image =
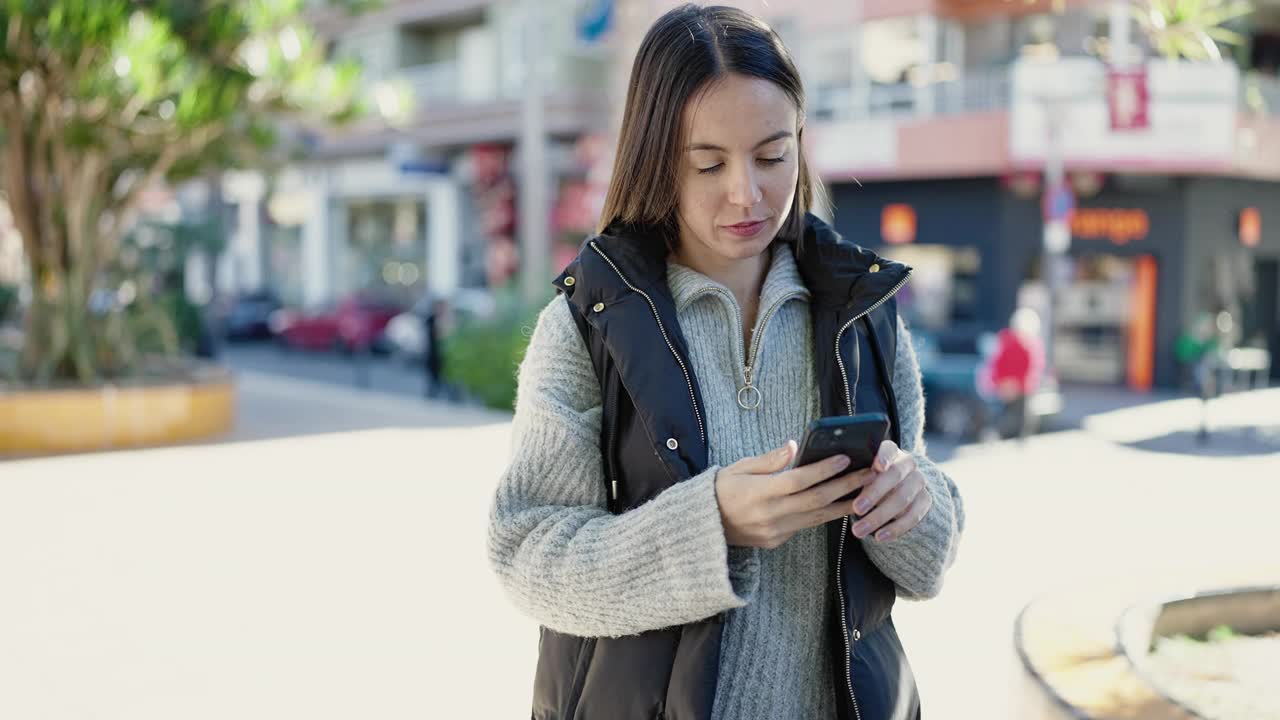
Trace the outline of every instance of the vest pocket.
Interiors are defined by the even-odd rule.
[[[665,704],[681,634],[679,627],[646,632],[637,635],[614,638],[604,637],[597,639],[587,660],[588,665],[581,683],[573,720],[653,720],[669,710]]]
[[[539,654],[534,684],[533,717],[539,720],[570,720],[574,718],[582,687],[596,643],[596,638],[585,638],[556,632],[545,627],[540,630]]]

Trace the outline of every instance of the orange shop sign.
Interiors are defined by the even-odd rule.
[[[882,209],[882,223],[881,230],[883,240],[888,244],[906,244],[914,241],[917,233],[917,221],[916,214],[912,206],[907,204],[889,204]]]
[[[1118,245],[1145,238],[1150,230],[1150,218],[1145,210],[1135,209],[1077,208],[1071,220],[1071,231],[1073,236],[1082,239],[1106,239]]]
[[[1247,247],[1257,247],[1261,240],[1261,218],[1259,209],[1255,207],[1247,207],[1240,211],[1238,218],[1238,235],[1241,243]]]

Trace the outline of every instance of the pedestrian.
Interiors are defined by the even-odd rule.
[[[535,719],[920,718],[919,694],[891,615],[895,598],[934,598],[956,554],[965,518],[956,485],[924,452],[921,377],[907,329],[897,315],[895,297],[911,269],[852,244],[811,213],[820,192],[802,154],[804,93],[790,54],[767,24],[736,8],[683,5],[662,16],[646,34],[634,62],[602,224],[554,284],[560,292],[541,312],[519,372],[511,458],[496,491],[489,523],[489,558],[511,600],[541,625],[532,707]],[[889,415],[893,427],[871,468],[850,468],[838,457],[795,468],[796,439],[815,418],[878,411]]]
[[[429,303],[427,311],[423,316],[424,330],[423,335],[424,339],[423,364],[425,375],[425,396],[430,399],[446,398],[443,367],[443,350],[441,346],[442,326],[445,322],[445,315],[448,311],[447,301],[442,298],[436,298]]]
[[[1174,352],[1182,370],[1184,386],[1191,386],[1198,397],[1205,398],[1209,393],[1211,360],[1218,346],[1218,336],[1213,317],[1207,313],[1200,313],[1193,323],[1180,334],[1175,343]]]
[[[1042,381],[1045,361],[1040,318],[1034,309],[1024,307],[1015,311],[1008,327],[997,335],[994,351],[989,361],[988,370],[989,380],[1001,406],[996,425],[1004,434],[1023,440],[1031,429],[1032,419],[1029,402]]]

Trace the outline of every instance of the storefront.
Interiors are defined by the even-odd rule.
[[[1059,291],[1053,310],[1053,362],[1063,381],[1124,385],[1137,389],[1178,384],[1180,367],[1173,351],[1179,335],[1205,313],[1229,330],[1231,344],[1269,347],[1274,357],[1280,349],[1280,323],[1277,318],[1280,271],[1280,188],[1267,183],[1224,178],[1108,177],[1081,193],[1071,227],[1071,242],[1056,271]],[[899,299],[904,315],[959,353],[971,350],[979,333],[1004,328],[1016,306],[1044,307],[1047,300],[1040,193],[1020,190],[997,178],[834,185],[835,225],[848,238],[915,267],[915,276]]]
[[[1199,316],[1212,316],[1218,329],[1236,346],[1267,348],[1271,356],[1271,380],[1280,381],[1280,184],[1246,180],[1198,178],[1189,182],[1187,195],[1188,233],[1188,271],[1184,279],[1182,313],[1189,323]]]
[[[913,280],[898,293],[900,310],[913,326],[931,333],[946,352],[974,352],[980,332],[1001,328],[1012,312],[1017,291],[1016,280],[1023,268],[1009,269],[1002,245],[1000,184],[996,179],[885,182],[860,185],[833,185],[830,190],[835,209],[834,225],[846,238],[914,268]]]
[[[1135,178],[1109,177],[1089,195],[1080,197],[1070,225],[1071,242],[1057,269],[1058,294],[1054,307],[1053,365],[1063,381],[1121,385],[1139,389],[1177,384],[1178,366],[1172,351],[1182,324],[1180,306],[1186,254],[1185,182],[1174,178],[1147,176]],[[1048,278],[1042,252],[1043,222],[1038,198],[1011,200],[1005,203],[1006,246],[1023,255],[1027,269],[1020,283],[1025,298],[1041,297]]]

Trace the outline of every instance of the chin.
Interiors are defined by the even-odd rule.
[[[767,237],[746,239],[747,240],[739,240],[725,248],[725,254],[735,259],[741,260],[751,258],[766,252],[773,239],[772,235]]]
[[[734,259],[746,259],[760,254],[766,251],[775,238],[779,229],[778,227],[767,227],[756,236],[748,238],[737,237],[727,232],[721,232],[717,247],[717,251],[721,254]]]

